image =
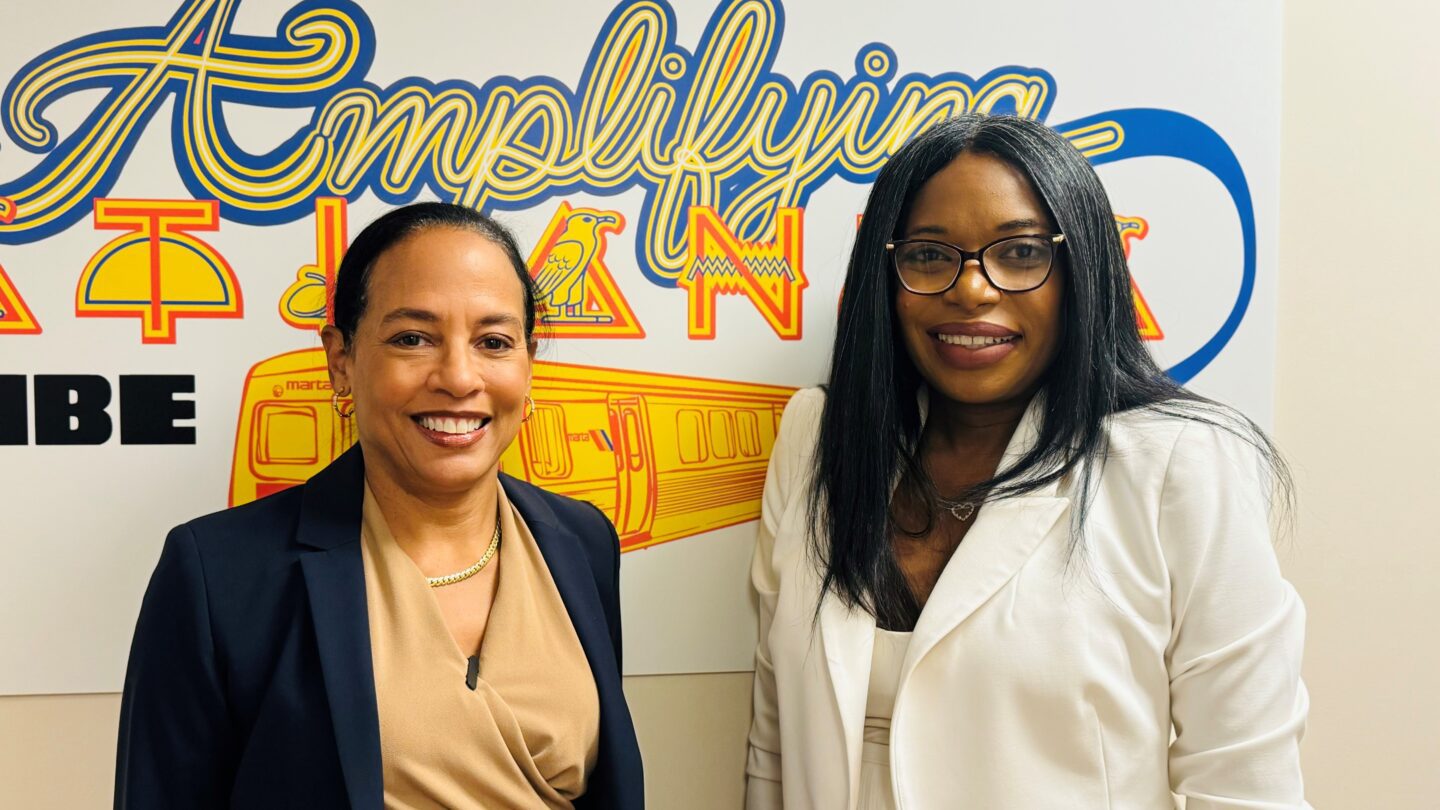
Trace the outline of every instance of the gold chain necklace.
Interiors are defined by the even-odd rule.
[[[461,571],[448,575],[436,577],[426,577],[429,587],[436,588],[458,583],[468,579],[481,571],[489,563],[496,553],[499,547],[501,535],[501,524],[499,511],[497,507],[496,522],[491,542],[482,557],[469,567]]]

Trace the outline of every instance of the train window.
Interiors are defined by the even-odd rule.
[[[529,461],[529,472],[537,477],[555,479],[569,476],[572,463],[563,410],[559,405],[537,403],[529,420],[524,425],[523,446]]]
[[[703,417],[699,410],[683,409],[677,412],[678,447],[681,460],[685,463],[698,463],[707,460],[708,456],[706,448]]]
[[[710,413],[710,435],[714,455],[718,458],[729,459],[735,457],[734,436],[734,421],[730,412],[717,410]]]
[[[737,428],[740,454],[747,457],[755,457],[761,454],[761,445],[758,427],[758,419],[752,411],[739,411],[737,415]]]
[[[254,433],[256,463],[263,464],[307,465],[319,462],[318,424],[315,411],[310,408],[271,403],[265,403],[256,408],[255,423],[259,429]]]

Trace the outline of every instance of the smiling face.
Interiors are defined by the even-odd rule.
[[[418,497],[460,494],[495,474],[500,455],[516,437],[531,379],[533,350],[524,333],[524,289],[502,248],[472,231],[434,226],[404,238],[380,254],[370,272],[365,307],[349,347],[335,327],[327,327],[324,339],[334,386],[352,392],[359,441],[364,448],[367,476],[380,476]]]
[[[1058,255],[1048,280],[1039,288],[1023,293],[1003,292],[989,284],[976,261],[967,261],[958,280],[948,291],[937,295],[916,295],[897,285],[895,308],[900,332],[912,362],[934,392],[954,402],[971,405],[1022,404],[1030,398],[1058,351],[1065,279],[1065,263]],[[929,179],[915,197],[899,238],[937,240],[973,251],[1004,237],[1057,233],[1057,229],[1024,174],[1006,162],[989,154],[966,152]]]

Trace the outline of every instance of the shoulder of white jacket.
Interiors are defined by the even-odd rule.
[[[1137,409],[1112,415],[1105,424],[1105,478],[1112,482],[1126,480],[1132,485],[1162,478],[1175,450],[1190,422],[1183,418],[1146,409]]]
[[[773,481],[777,471],[792,490],[798,484],[806,480],[813,471],[813,461],[825,399],[825,392],[817,387],[798,390],[791,398],[784,408],[771,461],[770,478],[766,481]]]
[[[1157,441],[1167,444],[1173,444],[1190,422],[1181,417],[1156,411],[1149,408],[1138,408],[1111,415],[1106,424],[1107,437],[1112,445],[1129,445],[1137,443],[1152,443]]]
[[[813,412],[818,419],[818,412],[823,408],[826,396],[825,390],[819,386],[798,389],[787,404],[786,409],[787,414],[793,411],[798,412]]]
[[[1107,425],[1107,466],[1136,466],[1147,471],[1168,471],[1177,463],[1185,467],[1197,466],[1204,468],[1220,462],[1253,464],[1259,460],[1259,452],[1245,436],[1249,426],[1238,412],[1225,408],[1218,408],[1205,415],[1210,421],[1188,418],[1147,409],[1139,409],[1112,416]]]
[[[826,394],[821,387],[799,389],[791,398],[785,407],[782,417],[782,430],[797,436],[813,436],[817,429],[823,412]]]

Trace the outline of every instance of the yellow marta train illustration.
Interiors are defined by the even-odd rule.
[[[611,517],[626,551],[679,539],[758,518],[765,473],[784,406],[795,388],[539,361],[533,379],[534,412],[501,460],[502,470],[552,491],[591,502]],[[302,483],[355,443],[354,425],[334,414],[323,349],[313,348],[283,354],[257,363],[246,377],[238,422],[229,497],[232,507]]]

